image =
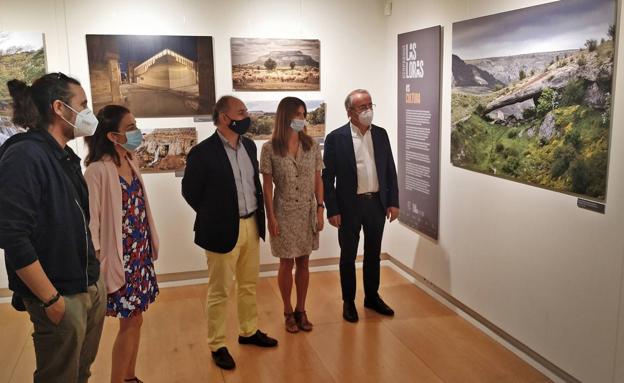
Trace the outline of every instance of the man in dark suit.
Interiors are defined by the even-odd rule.
[[[358,314],[355,305],[356,282],[355,263],[362,227],[364,232],[364,253],[363,274],[365,295],[364,306],[384,315],[391,316],[395,313],[381,298],[378,293],[380,274],[380,257],[383,232],[386,218],[392,222],[399,216],[398,184],[395,165],[387,132],[382,128],[372,124],[374,104],[368,91],[361,89],[350,92],[345,101],[345,106],[350,122],[329,134],[325,140],[323,177],[327,214],[330,224],[338,228],[341,251],[340,258],[340,272],[343,303],[343,318],[350,322],[358,322]]]
[[[194,226],[196,244],[206,250],[209,277],[206,310],[208,325],[208,341],[215,364],[224,369],[234,369],[236,364],[225,346],[225,324],[227,299],[236,278],[238,297],[238,312],[240,332],[238,340],[240,344],[251,344],[263,347],[277,347],[277,340],[271,338],[257,328],[256,287],[259,270],[259,239],[265,237],[265,217],[262,192],[259,176],[256,144],[244,136],[251,123],[244,102],[232,96],[224,96],[216,103],[213,118],[217,131],[190,151],[182,184],[182,195],[197,214]]]

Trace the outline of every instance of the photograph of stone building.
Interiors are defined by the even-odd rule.
[[[197,144],[198,136],[195,128],[172,128],[170,129],[164,129],[142,130],[143,134],[143,144],[135,151],[135,158],[142,172],[148,173],[173,172],[184,170],[186,163],[187,156],[193,146]]]
[[[126,106],[138,117],[166,117],[210,115],[215,102],[215,91],[212,37],[180,36],[99,35],[86,35],[93,108],[96,113],[105,105],[118,104]]]

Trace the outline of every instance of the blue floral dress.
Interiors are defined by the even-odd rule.
[[[150,231],[142,186],[137,177],[133,175],[132,181],[129,185],[126,180],[120,176],[120,182],[122,190],[122,220],[123,262],[125,274],[126,284],[117,291],[108,295],[107,304],[107,315],[120,318],[129,318],[139,312],[146,311],[149,304],[153,303],[159,292],[153,260]]]

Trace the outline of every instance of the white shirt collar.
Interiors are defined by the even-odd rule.
[[[362,137],[364,136],[371,131],[372,127],[372,125],[370,125],[367,131],[363,134],[361,133],[360,129],[356,126],[350,121],[350,126],[352,133],[360,137]]]

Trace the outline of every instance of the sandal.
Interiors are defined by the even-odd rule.
[[[299,328],[297,322],[295,318],[295,313],[291,312],[292,313],[284,313],[285,321],[285,325],[286,331],[290,332],[291,333],[295,333],[299,332]]]
[[[308,320],[307,316],[306,311],[295,311],[294,314],[295,318],[298,328],[304,331],[308,332],[312,330],[313,328],[313,324]]]
[[[143,381],[142,381],[136,377],[129,379],[124,379],[124,382],[137,383],[143,383]]]

